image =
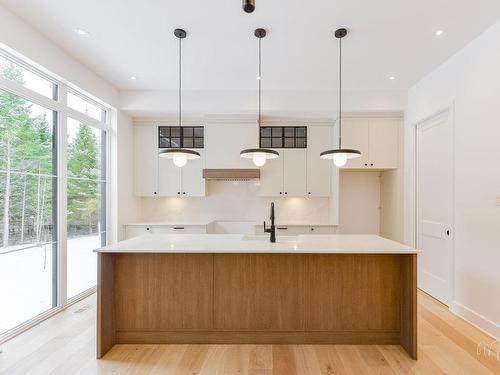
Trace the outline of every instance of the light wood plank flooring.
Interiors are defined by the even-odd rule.
[[[478,355],[476,350],[479,342],[491,343],[492,339],[459,318],[448,312],[447,308],[420,291],[418,297],[419,361],[414,361],[398,346],[296,345],[117,345],[101,360],[95,360],[95,296],[91,296],[12,340],[0,346],[0,374],[65,374],[168,374],[205,375],[246,374],[251,375],[380,374],[500,374],[500,361],[496,357],[496,353]]]

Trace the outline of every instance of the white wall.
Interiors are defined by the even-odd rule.
[[[374,234],[378,235],[380,231],[380,172],[374,171],[340,171],[339,201],[339,222],[338,233],[343,234]]]
[[[275,202],[276,216],[276,223],[289,224],[329,224],[329,198],[277,198],[259,197],[259,181],[232,182],[228,181],[207,181],[207,196],[198,198],[180,198],[174,197],[142,198],[142,221],[188,221],[211,220],[234,220],[238,221],[253,220],[259,222],[269,219],[270,202]]]
[[[500,252],[500,207],[497,202],[500,187],[500,21],[434,71],[424,78],[409,90],[406,125],[406,222],[405,239],[410,244],[413,237],[414,220],[413,201],[413,139],[412,126],[417,122],[451,105],[454,117],[454,284],[452,310],[496,337],[500,337]]]
[[[111,132],[115,135],[111,139],[112,158],[111,163],[111,214],[112,226],[110,240],[114,242],[125,239],[124,224],[138,221],[141,216],[141,199],[134,195],[134,180],[133,167],[134,163],[133,142],[134,131],[132,119],[119,110],[116,122],[117,126],[113,126]]]

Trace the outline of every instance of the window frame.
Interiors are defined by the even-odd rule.
[[[307,126],[303,125],[294,125],[290,126],[284,125],[278,126],[260,126],[259,131],[259,148],[286,149],[306,149],[307,145],[308,135]],[[294,139],[294,146],[292,147],[285,146],[285,138],[290,138]],[[294,129],[294,133],[293,137],[289,137],[285,136],[285,129],[290,129],[292,128]],[[281,136],[272,136],[272,129],[281,129]],[[262,136],[263,129],[271,129],[271,136]],[[304,139],[306,145],[297,147],[297,139]],[[281,146],[273,146],[273,139],[281,139]],[[270,146],[263,145],[262,139],[268,139],[272,142]],[[297,136],[297,129],[304,129],[304,136]]]
[[[196,125],[178,126],[158,125],[158,149],[171,148],[179,148],[200,149],[204,149],[205,143],[205,127],[202,125]],[[175,138],[180,138],[180,145],[175,147],[169,146],[161,146],[161,140],[167,138],[171,139],[171,133],[172,129],[180,129],[180,136]],[[194,139],[203,139],[203,147],[198,147],[194,146]],[[203,137],[198,137],[194,136],[195,129],[203,129]],[[193,140],[193,146],[185,146],[184,142],[186,138]],[[187,129],[193,129],[193,136],[186,136],[183,132]],[[168,137],[162,136],[161,133],[162,129],[168,129],[170,136]]]
[[[106,243],[110,242],[111,226],[110,192],[111,164],[111,139],[110,135],[112,107],[94,99],[75,86],[57,78],[39,69],[32,64],[18,57],[7,51],[0,44],[0,55],[27,70],[55,84],[53,99],[49,98],[28,88],[17,82],[0,77],[0,89],[10,93],[54,112],[54,139],[56,143],[54,152],[56,167],[54,171],[57,177],[54,193],[56,197],[53,208],[56,212],[56,222],[55,231],[57,250],[53,261],[57,263],[57,276],[53,283],[53,299],[55,306],[15,327],[5,332],[0,334],[0,344],[4,342],[66,308],[66,307],[83,299],[95,292],[95,286],[69,299],[67,297],[67,195],[67,141],[67,118],[69,117],[105,132],[105,145],[106,151],[104,156],[105,180],[104,202],[102,210],[105,216]],[[102,119],[99,121],[67,106],[67,95],[68,91],[97,106],[102,110]]]

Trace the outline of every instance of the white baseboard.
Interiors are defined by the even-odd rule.
[[[500,325],[494,322],[466,307],[455,301],[449,306],[449,310],[458,316],[462,318],[480,330],[487,334],[491,336],[498,341],[500,341]]]

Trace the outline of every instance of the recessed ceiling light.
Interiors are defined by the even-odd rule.
[[[389,76],[389,80],[393,81],[397,78],[395,76]]]
[[[130,79],[134,81],[138,79],[137,78],[136,76],[131,76]]]
[[[440,36],[444,34],[444,30],[443,29],[439,29],[435,31],[435,35],[438,36]]]
[[[83,29],[77,28],[76,30],[75,28],[75,33],[80,36],[83,37],[88,37],[90,35],[89,32]]]

